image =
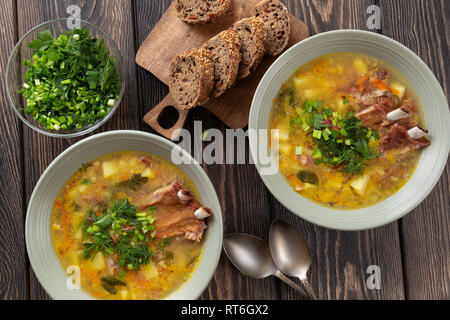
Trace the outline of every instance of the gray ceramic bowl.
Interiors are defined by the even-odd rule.
[[[27,251],[34,271],[41,284],[50,296],[55,299],[93,299],[88,294],[80,290],[71,290],[66,287],[67,276],[55,252],[50,232],[50,217],[56,196],[67,180],[79,169],[81,165],[105,154],[118,151],[141,151],[148,152],[170,161],[173,148],[182,153],[183,163],[194,163],[193,158],[178,146],[167,140],[152,134],[138,131],[111,131],[92,136],[81,141],[68,148],[55,159],[44,172],[35,187],[28,206],[25,228]],[[199,297],[209,283],[215,271],[221,254],[223,230],[221,208],[214,187],[206,174],[200,166],[196,164],[182,164],[178,166],[190,179],[197,189],[200,196],[202,204],[212,209],[214,213],[208,220],[208,228],[205,235],[203,249],[203,255],[198,267],[190,279],[179,289],[170,295],[167,299],[195,299]]]
[[[317,57],[336,52],[357,52],[378,58],[386,62],[403,74],[413,87],[423,105],[427,125],[432,144],[423,151],[417,168],[413,176],[401,190],[385,200],[367,208],[352,210],[340,210],[323,207],[299,195],[287,184],[281,174],[269,175],[261,174],[262,165],[255,160],[256,165],[267,188],[285,207],[300,217],[312,223],[332,229],[347,230],[359,230],[373,228],[397,220],[415,208],[431,191],[437,182],[448,160],[450,141],[449,135],[450,119],[447,101],[440,84],[425,63],[410,50],[398,42],[384,36],[371,32],[355,30],[339,30],[319,34],[302,41],[288,50],[274,62],[262,79],[255,93],[250,113],[249,130],[268,129],[273,99],[276,95],[282,83],[299,67]],[[258,152],[269,154],[268,147],[258,149],[258,139],[268,141],[267,132],[256,135],[250,135],[250,143],[253,159],[257,159]]]

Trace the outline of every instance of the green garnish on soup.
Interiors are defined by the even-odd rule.
[[[335,167],[340,171],[350,174],[358,174],[362,172],[368,161],[381,155],[376,148],[370,147],[371,142],[378,139],[377,131],[364,127],[359,119],[354,116],[353,112],[343,114],[335,112],[330,108],[322,106],[322,101],[307,101],[299,116],[292,117],[290,121],[291,130],[303,130],[311,134],[312,139],[315,143],[313,157],[316,164],[322,163],[331,165]]]

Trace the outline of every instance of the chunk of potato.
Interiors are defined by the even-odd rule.
[[[280,143],[279,148],[279,150],[281,154],[286,156],[290,154],[292,146],[288,143]]]
[[[133,157],[129,160],[129,165],[133,167],[137,165],[139,160],[137,159],[139,158]]]
[[[80,229],[78,229],[74,235],[74,238],[78,240],[81,240],[82,238],[82,230]]]
[[[353,66],[355,67],[359,74],[366,74],[368,72],[368,68],[366,63],[361,59],[355,59]]]
[[[343,99],[339,99],[337,102],[337,109],[336,109],[338,113],[346,113],[348,109],[349,104],[344,104]]]
[[[106,161],[102,163],[103,174],[104,178],[108,178],[116,174],[117,174],[118,168],[115,163]]]
[[[401,102],[403,100],[406,90],[405,86],[402,85],[396,82],[392,84],[391,83],[391,88],[394,94],[398,96]]]
[[[120,296],[123,300],[127,299],[128,295],[128,291],[126,290],[123,290],[119,291]]]
[[[88,185],[80,185],[78,188],[79,192],[81,193],[85,193],[88,189]]]
[[[304,90],[304,98],[308,100],[313,100],[319,98],[319,97],[321,93],[320,89],[315,88],[313,89],[308,89]]]
[[[305,190],[309,189],[317,187],[316,186],[316,185],[308,183],[304,183],[303,185],[303,189]]]
[[[95,271],[99,271],[103,270],[106,266],[105,258],[102,252],[98,252],[94,257],[92,261],[91,262],[91,269]]]
[[[152,169],[148,168],[147,168],[142,172],[141,176],[150,179],[154,178],[155,175]]]
[[[308,77],[302,76],[298,76],[293,79],[293,84],[296,90],[298,91],[302,90],[304,85],[308,83],[310,79]]]
[[[272,139],[273,138],[278,138],[279,140],[279,142],[285,142],[289,141],[289,120],[285,120],[287,121],[280,121],[274,129],[278,129],[278,136],[274,131]]]
[[[351,187],[355,193],[359,195],[363,195],[366,189],[370,176],[366,174],[365,174],[353,180],[350,184]]]
[[[157,277],[159,274],[158,270],[155,264],[151,261],[151,262],[144,266],[141,271],[143,275],[146,280],[150,280]]]

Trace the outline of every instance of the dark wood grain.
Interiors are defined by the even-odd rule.
[[[133,11],[132,2],[119,0],[111,1],[80,1],[18,0],[18,24],[19,36],[23,34],[34,26],[42,22],[57,18],[67,17],[66,8],[70,5],[79,5],[81,9],[81,18],[97,25],[110,35],[118,45],[123,55],[126,67],[126,81],[127,85],[126,92],[120,107],[112,118],[105,126],[93,133],[97,133],[106,130],[121,129],[141,129],[141,113],[137,97],[136,68],[134,63],[135,51],[135,45]],[[26,196],[27,202],[38,179],[44,170],[55,157],[70,145],[81,139],[62,139],[50,138],[35,132],[28,128],[24,128],[24,148],[26,179]],[[31,299],[49,298],[42,288],[30,269]]]
[[[0,192],[0,299],[25,299],[29,297],[27,272],[28,268],[24,235],[24,226],[25,208],[23,198],[24,180],[23,169],[22,130],[18,119],[8,104],[5,93],[0,96],[1,101],[0,134],[0,175],[1,179]],[[2,1],[3,8],[0,12],[0,27],[2,31],[0,38],[0,62],[0,73],[3,80],[6,70],[7,60],[17,40],[16,10],[14,0]],[[1,80],[2,93],[6,92],[6,82]]]
[[[411,299],[450,299],[450,215],[449,188],[450,182],[449,167],[448,164],[441,178],[431,194],[414,210],[399,222],[402,235],[401,241],[405,276],[406,298]],[[450,79],[449,71],[450,9],[448,1],[435,1],[385,0],[381,2],[383,16],[383,34],[403,43],[421,57],[434,73],[441,84],[448,99]]]

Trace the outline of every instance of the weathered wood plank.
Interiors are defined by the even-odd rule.
[[[134,63],[135,51],[135,40],[132,2],[116,0],[112,1],[94,1],[80,0],[76,1],[18,0],[18,17],[19,35],[22,35],[37,24],[53,19],[67,17],[66,8],[70,5],[79,5],[81,9],[81,18],[89,21],[100,27],[116,41],[122,53],[126,66],[126,92],[120,107],[106,125],[94,133],[115,129],[139,129],[141,125],[141,114],[137,97],[136,72],[136,67]],[[24,128],[24,149],[26,180],[26,199],[28,200],[39,177],[52,160],[67,147],[81,139],[60,139],[50,138],[34,132],[28,128]],[[48,298],[30,269],[31,279],[31,299],[37,299]]]
[[[403,257],[405,276],[406,298],[411,299],[450,299],[450,209],[449,191],[450,179],[449,168],[448,164],[440,180],[430,195],[414,210],[400,221]],[[450,75],[449,76],[450,8],[447,1],[432,0],[428,1],[390,0],[383,0],[381,4],[383,19],[383,34],[393,38],[407,46],[422,58],[432,70],[441,84],[448,100]]]
[[[272,209],[274,216],[290,223],[305,237],[310,245],[313,255],[313,264],[309,275],[311,283],[320,299],[403,299],[404,295],[398,226],[396,222],[386,226],[368,231],[354,232],[340,232],[319,227],[311,224],[297,217],[281,206],[277,201],[273,199],[273,205]],[[288,1],[290,11],[306,22],[312,35],[321,32],[337,29],[353,28],[358,29],[366,29],[367,9],[369,5],[376,4],[376,1],[341,1],[331,0],[327,1]],[[382,290],[369,290],[366,286],[366,280],[369,276],[366,272],[368,265],[378,265],[381,271],[382,279]],[[282,299],[298,299],[302,297],[291,288],[283,287],[281,294]]]
[[[264,186],[253,165],[203,165],[217,191],[222,208],[224,219],[224,232],[242,232],[251,233],[266,239],[271,218]],[[206,299],[272,299],[277,297],[277,283],[272,279],[267,279],[260,281],[242,277],[223,254],[219,266],[211,283],[201,298]],[[142,43],[157,21],[171,4],[171,0],[155,1],[136,0],[136,15],[138,43]],[[140,69],[139,73],[141,98],[144,114],[157,104],[168,92],[167,87],[145,70]],[[202,121],[203,129],[216,128],[220,130],[225,134],[226,127],[215,117],[202,107],[191,111],[186,122],[185,128],[193,134],[195,120]],[[176,116],[168,116],[164,123],[176,122]],[[145,125],[143,130],[152,132],[151,128]]]
[[[26,249],[25,247],[24,230],[25,208],[23,198],[24,183],[23,160],[23,151],[22,147],[23,137],[20,121],[10,107],[6,97],[6,81],[1,81],[2,93],[1,98],[0,137],[0,174],[2,182],[0,188],[0,299],[29,299]],[[3,31],[0,37],[0,58],[2,62],[0,66],[0,73],[4,78],[6,71],[6,66],[8,58],[17,40],[16,4],[14,0],[9,0],[2,3],[3,7],[0,13],[0,27]]]

